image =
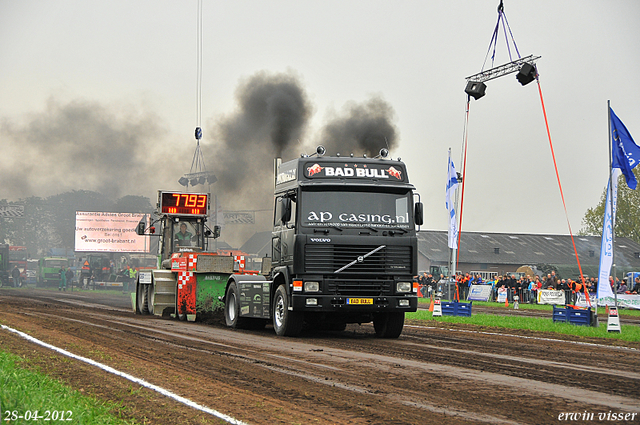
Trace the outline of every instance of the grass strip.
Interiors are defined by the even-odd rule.
[[[480,313],[474,314],[470,317],[454,316],[449,316],[433,317],[431,312],[422,310],[414,313],[406,313],[406,319],[421,320],[429,322],[436,322],[469,324],[488,327],[529,330],[531,331],[548,332],[592,338],[605,338],[622,340],[627,341],[640,341],[640,327],[632,325],[625,325],[622,320],[621,333],[607,333],[606,317],[599,327],[583,326],[573,325],[568,323],[554,322],[551,317],[547,318],[507,316]]]
[[[102,401],[95,398],[86,396],[45,375],[22,368],[21,363],[26,361],[19,356],[6,352],[0,351],[0,408],[2,423],[19,424],[48,423],[62,423],[106,425],[137,424],[134,420],[119,418],[114,412],[120,413],[123,409],[121,405],[108,401]],[[34,420],[35,415],[41,419]],[[22,415],[22,419],[17,418]]]
[[[545,304],[538,304],[520,303],[519,308],[523,310],[539,310],[552,312],[554,306]],[[473,301],[473,306],[484,306],[499,309],[513,309],[513,302],[510,302],[508,308],[502,303],[478,301]],[[623,316],[640,317],[640,310],[624,308],[619,308],[619,315]],[[430,298],[418,298],[419,304],[423,304],[430,305]],[[602,306],[598,307],[598,315],[604,318],[605,314],[606,308]],[[467,300],[462,302],[468,302]]]

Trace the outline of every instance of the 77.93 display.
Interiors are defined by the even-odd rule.
[[[209,195],[201,193],[162,192],[160,193],[160,209],[162,214],[179,215],[185,215],[204,216],[208,215],[209,199]]]

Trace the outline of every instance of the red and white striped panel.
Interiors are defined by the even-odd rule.
[[[236,255],[234,256],[234,260],[239,266],[239,271],[244,271],[246,264],[245,256],[243,255]]]
[[[178,272],[178,288],[182,290],[182,285],[189,284],[192,279],[195,273],[191,272]]]
[[[193,255],[194,254],[189,254],[188,257],[187,269],[190,270],[195,271],[197,267],[197,261],[198,257]]]

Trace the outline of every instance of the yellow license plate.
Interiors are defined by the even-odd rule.
[[[373,303],[373,299],[371,298],[347,298],[347,304],[370,305],[374,304]]]

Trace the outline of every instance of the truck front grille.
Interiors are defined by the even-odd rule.
[[[379,278],[383,275],[411,274],[411,246],[387,246],[366,258],[361,262],[357,262],[338,274],[338,276],[375,276]],[[332,274],[337,270],[377,248],[377,246],[365,246],[312,244],[305,246],[305,272],[315,274]]]

